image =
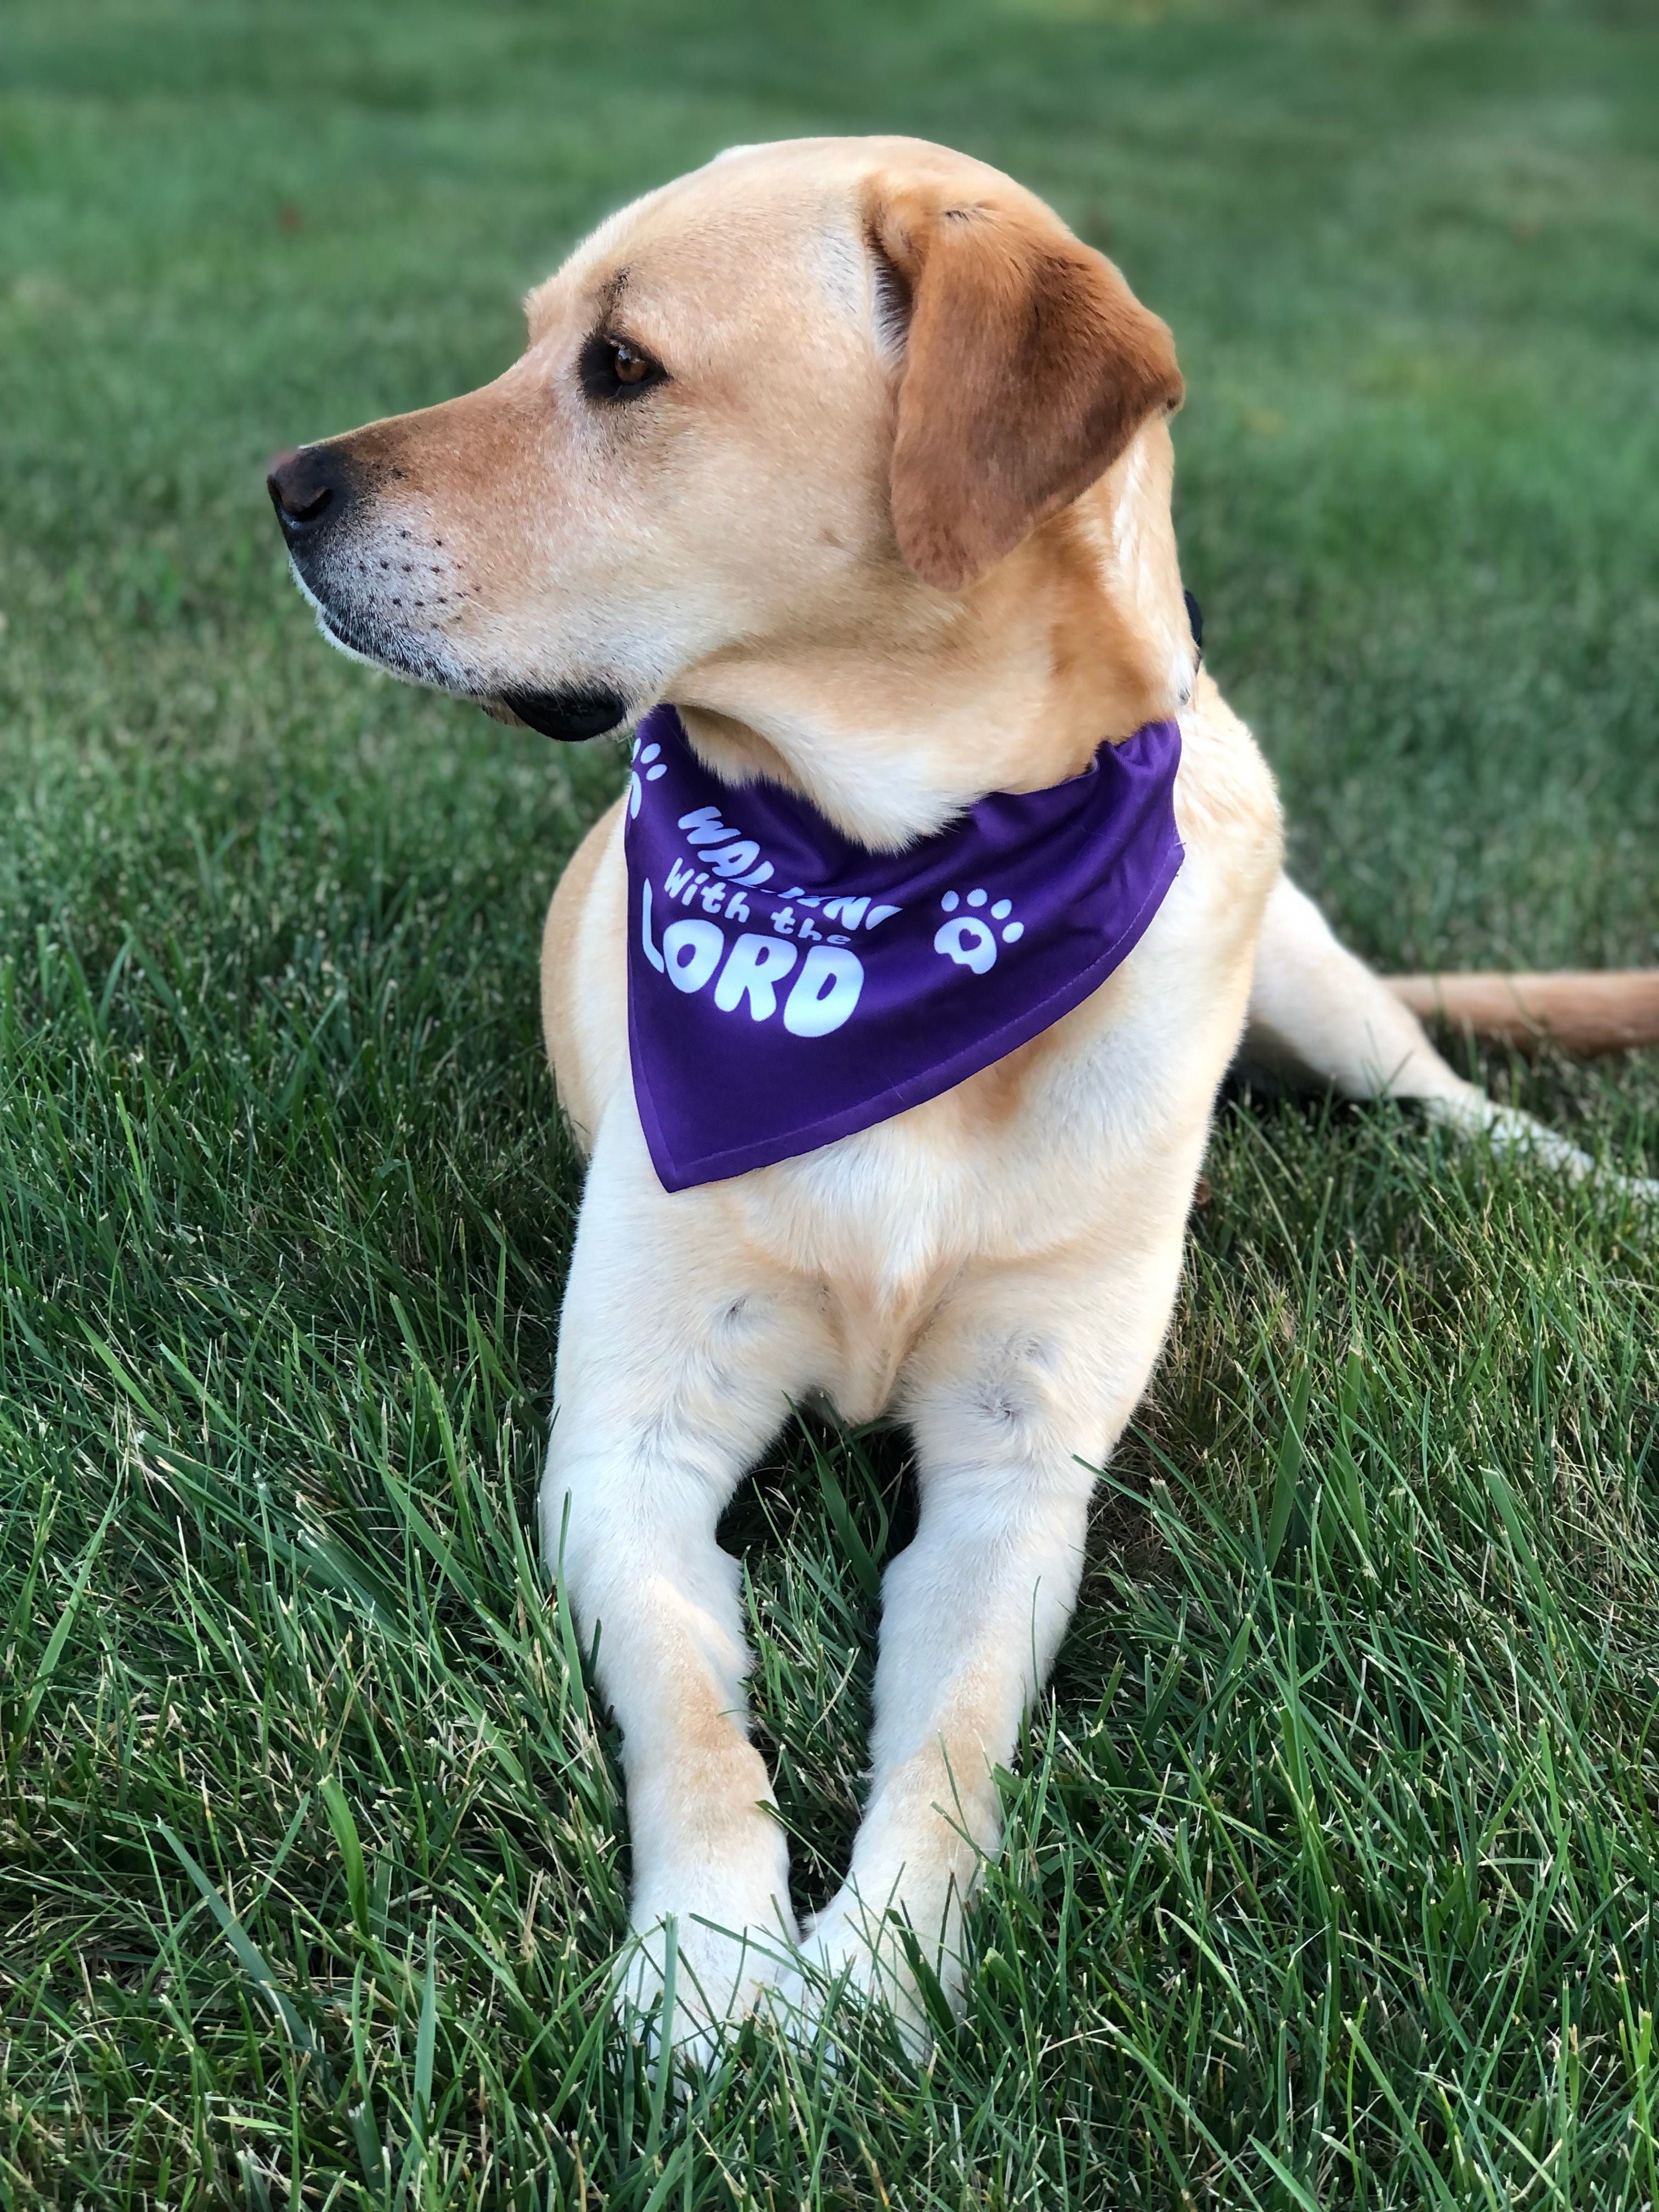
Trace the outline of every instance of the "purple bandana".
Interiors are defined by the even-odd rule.
[[[1147,724],[1121,744],[1104,744],[1084,773],[1042,792],[986,796],[958,821],[898,854],[874,854],[847,840],[805,799],[774,786],[726,787],[697,762],[674,709],[662,706],[642,721],[635,744],[625,837],[629,899],[629,1000],[630,1052],[637,1105],[656,1172],[669,1191],[733,1176],[813,1150],[931,1098],[1011,1053],[1082,1003],[1127,956],[1155,915],[1184,857],[1172,811],[1181,732],[1173,720]]]

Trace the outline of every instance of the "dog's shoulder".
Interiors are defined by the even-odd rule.
[[[624,799],[618,799],[588,830],[556,886],[543,933],[540,975],[544,1035],[561,1105],[583,1151],[588,1152],[616,1084],[626,1076],[626,1030],[616,1010],[625,1002],[626,881],[623,838]]]
[[[1188,851],[1235,850],[1243,866],[1255,855],[1270,881],[1281,859],[1282,826],[1275,778],[1248,727],[1229,705],[1206,669],[1200,667],[1190,697],[1180,717],[1183,753],[1175,794],[1177,824]]]

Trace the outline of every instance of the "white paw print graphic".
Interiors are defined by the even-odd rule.
[[[989,903],[989,894],[981,887],[968,891],[964,903],[969,909],[988,909],[988,915],[977,911],[958,912],[964,902],[956,890],[946,891],[939,902],[949,918],[938,930],[933,941],[934,951],[981,975],[988,973],[996,962],[998,934],[1005,945],[1014,945],[1024,934],[1024,924],[1011,918],[1013,902],[1006,897]],[[999,932],[993,923],[1002,925]]]
[[[666,764],[659,761],[660,745],[654,742],[641,750],[638,737],[634,741],[629,781],[629,810],[630,817],[638,817],[642,796],[642,781],[654,781],[666,774]]]

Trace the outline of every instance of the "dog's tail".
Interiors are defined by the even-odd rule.
[[[1394,994],[1419,1017],[1468,1030],[1476,1036],[1528,1049],[1549,1042],[1575,1054],[1589,1055],[1659,1043],[1659,969],[1518,974],[1477,972],[1387,976],[1384,980]]]

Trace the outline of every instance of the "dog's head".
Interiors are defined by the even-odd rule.
[[[272,468],[270,488],[298,579],[329,637],[351,653],[570,739],[604,732],[663,698],[790,746],[772,726],[805,686],[841,683],[848,653],[875,660],[902,694],[910,659],[936,696],[939,640],[974,659],[974,608],[1020,549],[1122,462],[1138,433],[1178,405],[1182,389],[1170,335],[1105,258],[1079,241],[1039,200],[983,164],[915,141],[806,141],[734,150],[605,222],[529,301],[527,349],[495,382],[460,398],[297,451]],[[1168,638],[1154,641],[1152,691],[1189,672],[1170,546],[1156,589]]]

